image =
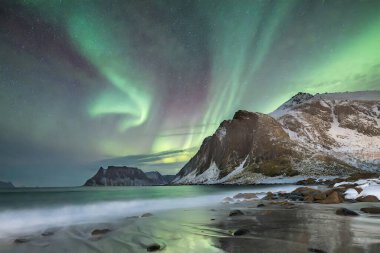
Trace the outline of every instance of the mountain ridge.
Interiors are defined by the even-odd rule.
[[[102,167],[100,167],[96,174],[85,182],[84,186],[143,186],[160,185],[164,185],[170,183],[171,175],[161,175],[158,171],[144,172],[136,167],[118,166],[108,166],[107,170]]]
[[[380,154],[371,152],[371,148],[379,150],[375,144],[363,150],[374,156],[372,160],[365,156],[360,157],[356,151],[364,148],[369,139],[377,139],[380,146],[380,91],[371,91],[367,92],[339,93],[318,94],[298,93],[269,115],[244,111],[237,111],[232,119],[223,121],[213,135],[205,138],[198,152],[177,174],[173,182],[177,184],[248,183],[257,183],[265,177],[276,176],[309,175],[307,176],[344,175],[359,171],[363,169],[374,170],[379,169],[380,161]],[[351,144],[348,139],[356,138],[359,144]],[[349,152],[352,145],[353,151]]]

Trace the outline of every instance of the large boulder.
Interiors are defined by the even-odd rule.
[[[370,195],[366,195],[368,196],[361,196],[355,199],[358,201],[361,202],[379,202],[379,200],[376,196]]]
[[[360,210],[363,212],[371,214],[380,214],[380,207],[368,207],[366,208],[361,208]]]
[[[342,203],[344,200],[342,196],[336,191],[332,191],[326,198],[326,199],[323,200],[318,203],[325,204],[335,204]]]

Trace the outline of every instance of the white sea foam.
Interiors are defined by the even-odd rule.
[[[291,191],[299,186],[294,185],[279,185],[275,186],[256,186],[252,188],[230,189],[219,193],[193,197],[135,200],[98,202],[89,204],[73,205],[64,205],[60,207],[51,207],[20,209],[14,209],[4,210],[0,212],[0,238],[18,235],[27,235],[34,232],[43,230],[50,227],[67,226],[76,224],[97,223],[105,222],[126,217],[140,215],[147,212],[156,212],[179,208],[180,209],[214,205],[220,203],[222,199],[228,196],[232,196],[240,192],[264,193],[270,191]]]

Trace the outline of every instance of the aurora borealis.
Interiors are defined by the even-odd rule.
[[[175,173],[191,156],[205,137],[213,133],[222,120],[230,118],[239,109],[268,113],[299,91],[314,93],[380,89],[380,1],[334,0],[239,1],[215,0],[128,1],[66,0],[0,0],[0,180],[10,180],[19,185],[78,185],[98,168],[89,165],[100,160],[127,156],[144,169],[156,169],[164,174]]]

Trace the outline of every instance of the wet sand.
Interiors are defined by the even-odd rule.
[[[0,240],[0,252],[35,253],[58,252],[147,252],[147,247],[158,244],[160,248],[158,252],[285,252],[380,252],[380,215],[372,215],[361,212],[359,208],[373,206],[380,207],[380,203],[348,203],[333,205],[298,203],[294,205],[281,205],[269,201],[254,200],[232,204],[224,203],[212,206],[187,209],[178,208],[173,210],[154,213],[145,217],[128,217],[105,223],[96,223],[54,228]],[[335,210],[340,207],[346,207],[359,213],[358,217],[348,217],[335,215]],[[229,216],[230,212],[235,209],[242,211],[243,215]],[[239,228],[242,235],[234,235]],[[264,203],[265,207],[256,207],[260,203]]]

